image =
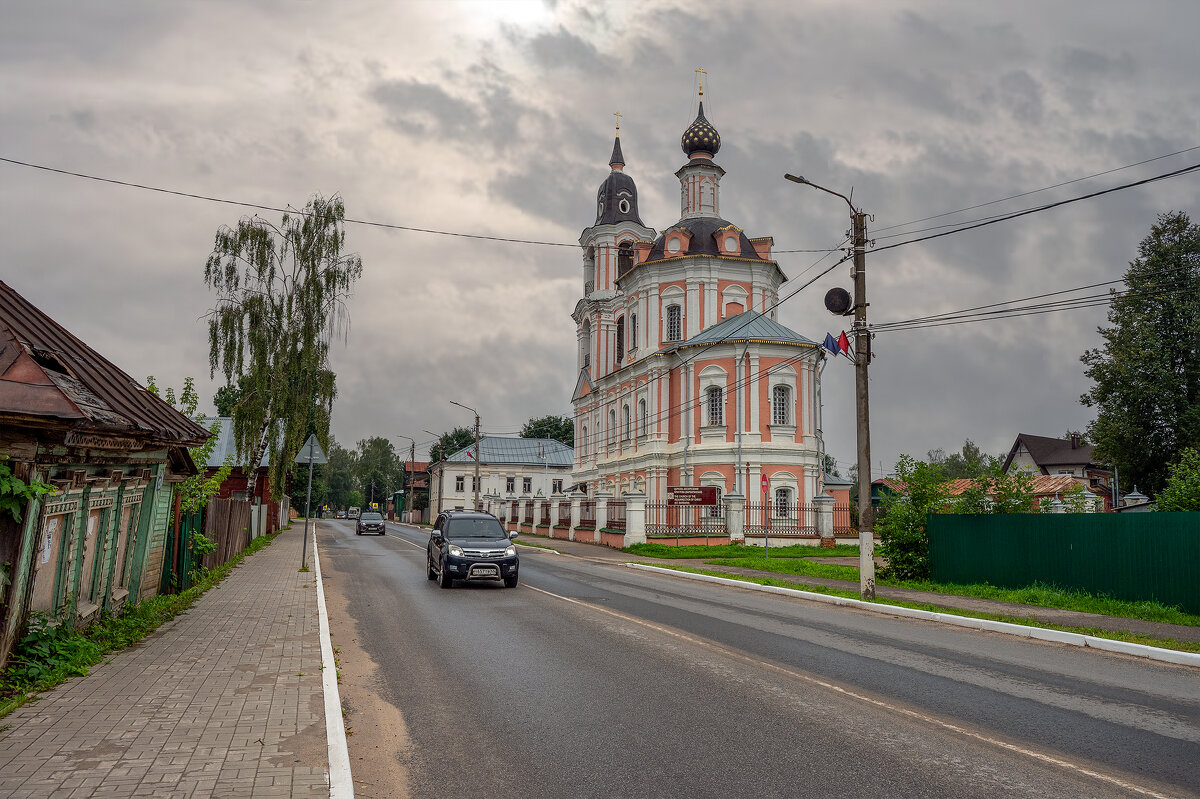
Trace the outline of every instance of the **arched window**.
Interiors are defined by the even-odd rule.
[[[786,517],[789,515],[791,506],[791,488],[782,487],[775,490],[775,504],[774,515],[778,517]]]
[[[581,429],[580,444],[580,452],[581,456],[585,456],[588,448],[588,429],[587,425],[582,425]]]
[[[667,341],[682,341],[681,309],[679,305],[669,305],[667,309],[666,325]]]
[[[724,509],[722,505],[722,500],[723,492],[721,486],[716,486],[716,500],[715,504],[709,507],[707,515],[713,519],[720,519],[724,517]]]
[[[625,318],[622,316],[617,319],[616,324],[616,360],[619,364],[623,360],[625,352]]]
[[[713,426],[720,426],[724,424],[723,411],[723,388],[714,386],[707,389],[706,394],[708,409],[707,417],[708,425]]]
[[[638,336],[637,338],[638,327],[637,323],[638,319],[636,314],[631,314],[630,316],[629,329],[629,350],[636,350],[638,347]]]
[[[623,406],[623,439],[627,441],[631,438],[631,416],[629,407],[627,404]]]
[[[609,417],[609,435],[608,437],[610,442],[615,440],[617,431],[617,419],[615,410],[610,410]]]
[[[790,397],[791,393],[789,387],[781,385],[775,385],[772,390],[772,424],[785,425],[790,423],[791,415],[791,401]]]
[[[583,325],[583,331],[580,344],[581,354],[581,368],[588,368],[590,365],[591,339],[591,325],[589,319],[585,319]]]
[[[619,244],[618,253],[618,266],[617,279],[620,280],[633,267],[633,247],[627,242]]]
[[[647,434],[647,407],[645,399],[641,399],[638,404],[638,434],[643,436]]]

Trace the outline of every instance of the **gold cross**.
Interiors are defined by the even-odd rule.
[[[620,121],[622,114],[619,112],[613,112],[615,117],[617,117],[616,128],[617,135],[619,136]]]
[[[703,98],[703,82],[704,78],[707,74],[706,70],[702,68],[698,68],[694,71],[699,74],[700,78],[699,96]]]

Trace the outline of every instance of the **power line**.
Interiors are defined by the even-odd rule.
[[[875,249],[875,253],[983,227],[1085,200],[1167,179],[1200,170],[1200,164],[1195,164],[1181,169],[1072,198],[1003,215],[927,236],[899,242]]]
[[[903,223],[878,228],[876,232],[881,232],[948,216],[993,205],[1047,191],[1110,174],[1134,167],[1143,165],[1200,149],[1200,144],[1170,153],[1162,155],[1055,184],[962,208],[929,216]]]

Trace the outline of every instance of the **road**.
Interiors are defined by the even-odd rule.
[[[890,616],[632,570],[611,562],[521,548],[521,584],[513,590],[490,584],[441,589],[425,577],[425,531],[393,524],[385,537],[354,536],[352,522],[321,522],[319,544],[334,634],[342,663],[352,765],[358,796],[466,797],[484,795],[555,797],[1053,797],[1200,796],[1200,670]]]

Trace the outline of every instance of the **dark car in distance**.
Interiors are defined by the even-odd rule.
[[[356,534],[361,535],[365,533],[375,533],[379,535],[385,535],[385,525],[382,515],[378,512],[366,512],[361,514],[356,523]]]
[[[510,589],[518,584],[519,560],[515,546],[511,541],[517,533],[507,534],[498,518],[488,513],[463,511],[442,512],[436,519],[427,548],[427,569],[428,579],[437,581],[442,588],[451,588],[455,580],[474,581],[501,581]]]

